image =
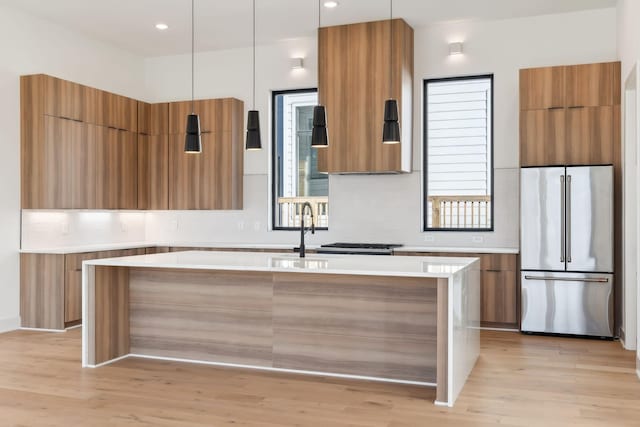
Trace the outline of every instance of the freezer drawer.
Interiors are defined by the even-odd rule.
[[[521,298],[522,314],[521,329],[525,332],[536,332],[609,337],[613,337],[613,275],[607,274],[557,273],[545,272],[523,271],[521,279]]]

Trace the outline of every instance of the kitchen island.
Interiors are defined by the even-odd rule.
[[[314,255],[301,259],[297,254],[190,251],[84,261],[83,266],[83,327],[82,362],[84,367],[96,367],[128,357],[138,357],[307,374],[392,382],[436,387],[436,404],[452,406],[477,360],[480,346],[479,331],[480,307],[479,262],[477,258],[329,255]]]

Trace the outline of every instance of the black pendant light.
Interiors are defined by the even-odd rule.
[[[259,113],[255,108],[255,81],[256,79],[255,74],[256,43],[255,39],[256,25],[256,18],[255,20],[256,11],[255,0],[252,1],[253,14],[253,92],[252,96],[253,106],[252,110],[248,111],[247,124],[246,141],[245,150],[258,150],[262,149],[259,119]]]
[[[390,0],[390,17],[389,24],[390,34],[389,85],[389,92],[390,98],[385,101],[383,133],[383,144],[396,144],[400,143],[400,133],[398,107],[397,100],[392,98],[393,68],[393,0]]]
[[[185,147],[184,149],[185,153],[201,153],[202,151],[200,123],[199,116],[195,114],[194,101],[194,59],[195,55],[194,46],[194,0],[192,0],[192,40],[191,83],[192,100],[191,101],[192,113],[188,115],[187,120],[185,143]]]
[[[311,146],[317,148],[323,148],[328,147],[329,144],[326,123],[326,108],[322,105],[319,104],[314,107],[313,116],[313,122]],[[318,0],[318,31],[321,27],[321,0]]]

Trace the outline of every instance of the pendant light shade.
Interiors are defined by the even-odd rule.
[[[313,122],[312,135],[311,146],[318,148],[324,148],[328,146],[328,134],[326,124],[326,112],[325,107],[321,105],[314,106],[313,117]]]
[[[255,103],[256,71],[255,63],[256,53],[255,55],[256,47],[255,35],[256,23],[256,18],[255,20],[256,11],[255,0],[252,1],[253,21],[253,83],[252,92],[253,110],[248,111],[245,149],[253,151],[262,149],[259,119],[259,113],[255,108]]]
[[[260,150],[262,147],[261,143],[261,139],[259,117],[259,112],[256,110],[249,110],[247,120],[246,145],[246,150]]]
[[[313,108],[313,122],[311,146],[317,148],[326,148],[329,144],[326,117],[326,111],[325,106],[319,104]],[[321,27],[321,0],[318,0],[318,32]]]
[[[383,144],[400,144],[400,138],[399,117],[397,100],[392,98],[393,78],[393,0],[390,0],[390,16],[389,23],[390,35],[389,52],[390,56],[389,61],[389,91],[390,99],[385,100],[384,114],[383,137]]]
[[[400,143],[400,131],[398,117],[398,110],[397,101],[394,99],[389,99],[385,101],[383,134],[383,144],[396,144]]]
[[[192,98],[191,103],[192,109],[192,113],[188,115],[187,120],[184,153],[201,153],[202,151],[200,124],[199,116],[195,114],[194,101],[194,60],[195,56],[194,47],[195,47],[194,38],[195,33],[194,26],[194,0],[192,0],[192,20],[191,24],[192,34],[192,52],[191,63],[192,69],[191,84]]]
[[[199,116],[195,114],[190,114],[187,118],[187,125],[185,141],[185,145],[184,149],[185,153],[201,153],[202,151],[201,137],[200,124]]]

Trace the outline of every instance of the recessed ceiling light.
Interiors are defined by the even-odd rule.
[[[163,23],[157,23],[155,26],[156,29],[163,31],[168,29],[170,27],[167,24]]]
[[[336,1],[325,1],[323,5],[327,8],[334,8],[338,6],[340,4]]]

